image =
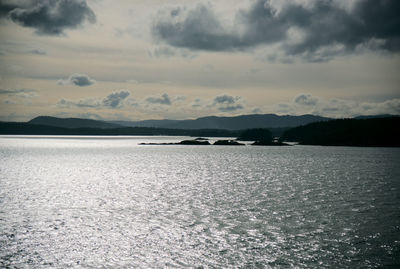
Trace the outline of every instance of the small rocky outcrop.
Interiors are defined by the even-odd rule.
[[[139,143],[139,145],[175,145],[178,143]]]
[[[211,144],[207,141],[191,140],[184,140],[176,144],[185,145],[209,145]]]
[[[197,141],[206,141],[209,139],[207,138],[200,137],[198,138],[194,139]]]
[[[213,143],[215,144],[212,145],[225,145],[234,146],[245,145],[245,144],[237,142],[238,141],[232,140],[219,140]]]
[[[188,140],[187,140],[183,140],[183,141],[176,143],[141,143],[138,145],[209,145],[211,144],[207,141]]]

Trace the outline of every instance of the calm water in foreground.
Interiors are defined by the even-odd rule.
[[[0,138],[0,268],[128,268],[132,267],[149,268],[181,267],[230,268],[400,268],[400,148],[363,148],[304,146],[280,147],[178,146],[138,146],[139,142],[180,141],[180,137],[5,137]]]

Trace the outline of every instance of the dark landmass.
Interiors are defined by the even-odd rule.
[[[252,115],[244,115],[232,117],[222,117],[212,116],[189,120],[157,120],[135,121],[112,121],[111,123],[122,125],[129,127],[150,127],[157,128],[180,129],[213,129],[236,130],[240,130],[256,128],[268,128],[270,129],[275,128],[278,133],[280,128],[294,127],[314,122],[330,120],[330,118],[323,117],[312,115],[291,116],[287,115],[281,116],[273,114],[254,114]]]
[[[286,131],[292,128],[293,127],[287,127],[283,128],[268,128],[268,129],[271,133],[273,137],[281,137],[284,133]]]
[[[214,116],[206,117],[190,120],[156,120],[134,121],[113,121],[109,122],[105,121],[87,119],[71,118],[61,118],[46,116],[39,116],[25,123],[73,129],[82,128],[111,129],[131,127],[154,128],[161,129],[180,129],[184,130],[211,129],[238,131],[253,128],[268,128],[274,136],[281,136],[287,130],[292,127],[303,125],[312,122],[330,119],[313,115],[291,116],[280,116],[273,114],[266,114],[264,115],[256,114],[254,115],[245,115],[233,117],[218,117]]]
[[[367,115],[357,116],[353,118],[356,119],[368,119],[377,118],[381,118],[396,117],[395,115],[385,114],[381,114],[379,115]]]
[[[209,145],[211,144],[207,141],[201,141],[194,139],[196,140],[184,140],[180,142],[176,143],[140,143],[140,145]],[[238,141],[232,140],[218,140],[212,144],[214,145],[221,146],[219,145],[228,146],[244,146],[245,144],[237,142]],[[252,144],[253,145],[266,146],[289,146],[289,144],[278,142],[270,141],[272,142],[262,141],[257,141]]]
[[[196,140],[184,140],[180,142],[176,143],[140,143],[140,145],[211,145],[209,142],[209,141],[200,140],[194,139]],[[231,146],[246,145],[233,140],[218,140],[213,145],[226,145]]]
[[[157,135],[174,136],[213,137],[237,137],[240,133],[239,131],[217,130],[206,129],[194,130],[185,130],[171,129],[157,128],[135,127],[128,127],[108,129],[92,128],[64,128],[52,126],[13,122],[0,122],[0,134],[17,135],[141,135],[148,136]]]
[[[170,142],[172,143],[139,143],[139,145],[178,145],[178,143],[174,143]]]
[[[73,118],[61,118],[46,116],[39,116],[27,122],[27,123],[31,124],[51,126],[65,128],[94,128],[103,129],[118,128],[122,128],[126,126],[124,126],[117,124],[103,121],[87,119]]]
[[[219,140],[213,143],[215,144],[212,145],[223,145],[234,146],[238,146],[245,145],[245,144],[237,142],[238,141],[232,140]]]
[[[211,144],[207,141],[191,140],[184,140],[177,143],[140,143],[140,145],[209,145]]]
[[[185,145],[209,145],[211,144],[207,141],[191,140],[184,140],[176,144]]]
[[[312,123],[307,125],[294,128],[285,132],[279,141],[285,141],[298,142],[304,145],[316,145],[339,146],[363,146],[386,147],[400,147],[400,117],[394,116],[395,117],[360,119],[347,119],[333,120],[325,122]]]
[[[297,142],[306,145],[358,146],[377,146],[400,147],[400,116],[383,117],[386,115],[378,115],[376,116],[362,116],[355,119],[346,119],[315,122],[305,125],[292,128],[287,128],[271,129],[282,133],[279,140],[275,139],[276,134],[269,129],[261,128],[242,130],[206,129],[180,129],[137,127],[123,127],[106,122],[91,120],[70,118],[68,119],[60,119],[52,117],[39,117],[25,123],[17,122],[0,122],[0,134],[7,135],[126,135],[137,135],[150,136],[154,135],[175,136],[185,136],[200,137],[194,140],[197,143],[210,143],[204,137],[238,137],[238,140],[247,141],[255,141],[254,145],[284,145],[283,141]],[[229,119],[244,117],[255,116],[266,116],[264,115],[248,115],[246,116],[233,117]],[[231,144],[228,142],[218,142],[217,145],[220,143]],[[36,124],[39,122],[43,122],[43,124]],[[209,118],[220,118],[216,117],[206,117]],[[303,115],[306,117],[311,115]]]
[[[267,129],[261,129],[257,128],[259,129],[253,129],[245,130],[238,138],[238,140],[245,141],[256,141],[251,145],[262,146],[286,146],[290,144],[285,143],[275,140],[274,139],[271,132]]]
[[[256,129],[250,129],[243,131],[241,135],[238,138],[238,140],[245,141],[262,141],[260,140],[267,141],[272,141],[273,139],[272,134],[268,129],[264,129],[258,128]]]
[[[180,122],[180,120],[172,120],[165,119],[161,120],[153,120],[133,121],[109,121],[109,123],[117,124],[122,126],[129,127],[140,127],[159,128],[164,128],[164,126],[168,126]]]

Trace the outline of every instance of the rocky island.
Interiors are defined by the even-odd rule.
[[[196,139],[192,140],[184,140],[177,143],[141,143],[138,145],[210,145],[209,141],[204,139]]]
[[[250,145],[263,146],[286,146],[290,145],[282,142],[280,142],[278,138],[274,138],[269,130],[267,129],[257,128],[259,129],[249,129],[244,131],[238,138],[238,140],[245,141],[253,141],[255,142]]]
[[[237,142],[238,141],[232,140],[219,140],[213,143],[215,144],[212,145],[221,145],[236,146],[240,146],[245,145],[245,144]]]

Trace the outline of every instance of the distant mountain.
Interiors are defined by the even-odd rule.
[[[241,131],[233,131],[217,129],[216,130],[206,129],[208,130],[200,129],[190,130],[157,128],[137,127],[107,128],[67,128],[45,125],[33,124],[21,122],[0,122],[0,135],[114,135],[142,135],[150,136],[154,135],[177,136],[186,136],[209,137],[236,137],[240,135]]]
[[[102,129],[119,128],[123,126],[117,124],[108,122],[88,119],[72,118],[61,118],[46,116],[39,116],[27,122],[27,123],[31,124],[51,126],[55,127],[68,128],[95,128]]]
[[[180,122],[179,120],[145,120],[141,121],[110,121],[110,123],[116,124],[127,127],[147,127],[154,128],[166,126]]]
[[[254,114],[252,115],[244,115],[232,117],[219,117],[215,116],[203,117],[197,119],[185,120],[155,120],[133,121],[103,121],[87,119],[73,118],[59,118],[47,116],[39,116],[27,122],[27,124],[31,124],[56,127],[73,129],[82,128],[105,129],[117,129],[129,127],[152,128],[172,129],[183,130],[197,130],[201,129],[224,130],[235,131],[248,129],[263,128],[270,129],[274,136],[281,136],[283,132],[291,128],[305,125],[316,122],[325,122],[333,119],[324,117],[312,115],[291,116],[287,115],[281,116],[273,114]],[[377,115],[373,116],[359,116],[354,119],[367,119],[391,117],[391,115]]]
[[[237,130],[256,128],[281,128],[294,127],[320,121],[326,121],[331,119],[329,118],[311,115],[291,116],[286,115],[284,116],[280,116],[273,114],[254,114],[252,115],[244,115],[232,117],[222,117],[212,116],[189,120],[151,120],[131,122],[127,121],[116,121],[111,123],[132,127],[150,127],[176,129],[214,129]]]

